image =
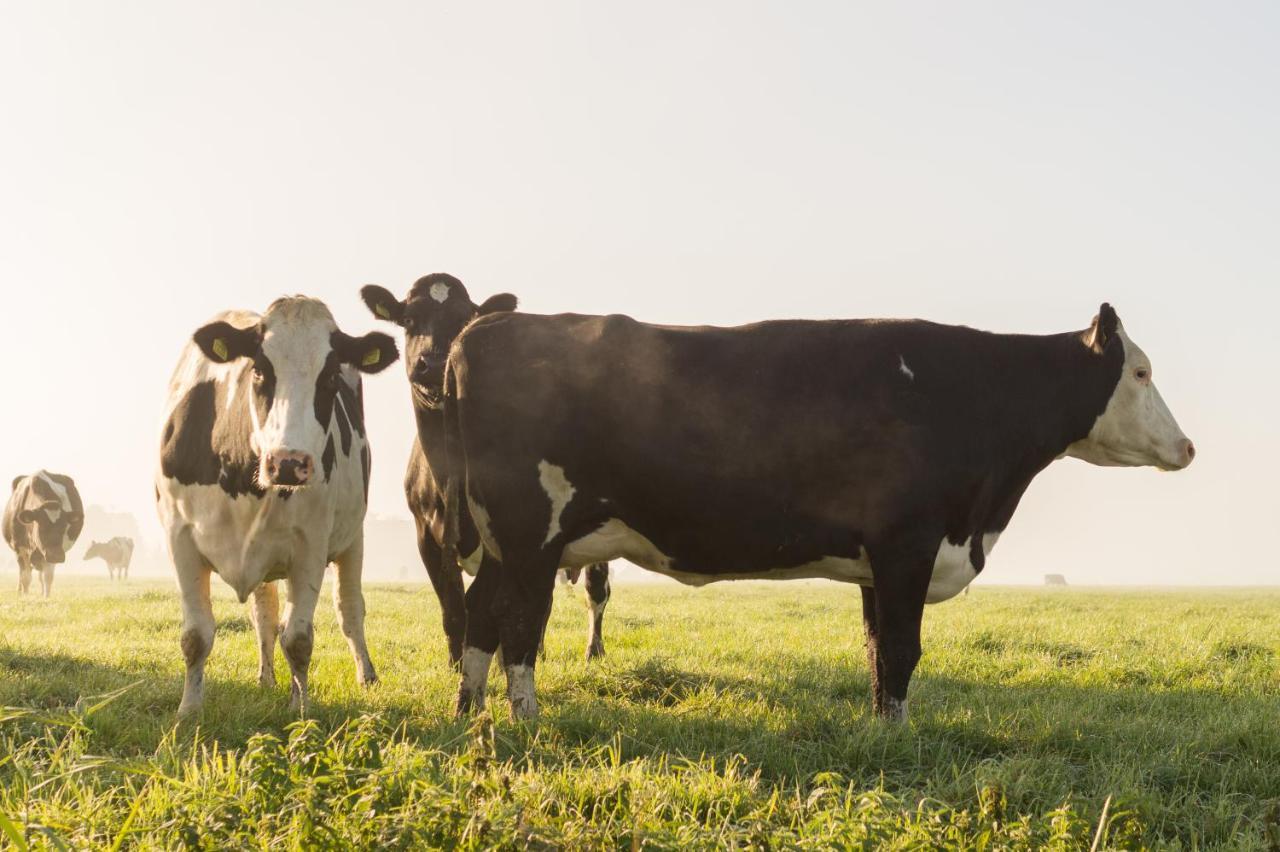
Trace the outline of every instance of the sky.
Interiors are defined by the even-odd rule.
[[[1057,462],[1035,481],[983,573],[982,582],[1029,583],[1056,571],[1079,583],[1261,584],[1277,582],[1277,398],[1280,201],[1280,5],[1264,3],[494,3],[10,3],[0,26],[0,360],[5,365],[0,474],[7,478],[42,467],[74,476],[87,502],[130,511],[158,538],[151,491],[166,384],[185,339],[218,310],[263,307],[282,293],[320,296],[350,334],[378,327],[356,295],[370,281],[402,294],[420,274],[445,270],[464,280],[476,301],[509,290],[532,312],[624,313],[651,322],[728,325],[776,317],[919,317],[998,331],[1048,333],[1084,328],[1105,300],[1153,360],[1155,381],[1199,453],[1193,467],[1176,475]],[[399,366],[365,382],[374,464],[371,512],[407,518],[400,482],[414,428],[405,376]]]

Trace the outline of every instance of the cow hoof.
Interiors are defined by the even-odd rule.
[[[877,708],[877,716],[888,723],[897,724],[905,724],[908,720],[908,703],[906,699],[901,700],[886,696],[881,706]]]
[[[370,687],[375,685],[380,681],[375,671],[371,668],[367,672],[358,674],[357,679],[358,684],[365,687]]]
[[[593,660],[602,658],[606,655],[602,645],[593,645],[588,647],[585,657],[586,661],[590,662]]]
[[[260,688],[265,689],[269,689],[274,688],[277,684],[276,676],[274,671],[265,671],[259,673],[258,683]]]
[[[455,718],[464,718],[482,710],[484,706],[484,695],[468,689],[460,689],[457,695],[455,703]]]
[[[178,720],[182,721],[190,719],[198,715],[201,709],[202,704],[194,703],[183,703],[178,707],[177,716]]]

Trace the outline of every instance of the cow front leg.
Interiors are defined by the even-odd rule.
[[[876,651],[880,699],[876,714],[892,722],[906,722],[908,717],[907,689],[912,675],[921,657],[921,624],[926,595],[932,571],[935,554],[915,548],[891,553],[879,559],[872,553],[872,567],[874,584]]]
[[[324,562],[304,561],[287,579],[288,601],[285,617],[285,624],[280,641],[291,672],[290,709],[305,715],[308,705],[308,672],[314,644],[314,631],[313,620],[324,573]]]
[[[560,554],[543,551],[536,558],[504,565],[503,579],[498,591],[497,607],[499,618],[499,629],[511,716],[512,720],[532,720],[538,716],[535,682],[535,670],[542,631],[549,614]]]
[[[585,587],[589,617],[589,638],[586,654],[587,662],[605,655],[602,632],[604,612],[611,595],[608,563],[598,563],[587,567]]]
[[[44,598],[50,598],[55,572],[55,565],[50,563],[43,566],[41,570],[41,579],[42,593]]]
[[[443,627],[446,637],[450,665],[456,669],[460,667],[466,635],[467,607],[463,582],[460,569],[448,570],[444,569],[441,549],[432,534],[426,519],[415,517],[419,553],[440,605]]]
[[[883,715],[883,674],[878,651],[879,635],[876,617],[874,588],[865,585],[861,590],[863,619],[869,675],[872,695],[873,710],[876,715]]]
[[[250,610],[258,641],[259,657],[258,683],[260,687],[269,688],[277,685],[274,663],[275,646],[279,633],[279,603],[278,584],[274,582],[263,582],[253,593],[253,602]]]
[[[333,592],[333,600],[339,626],[347,640],[355,663],[357,682],[362,685],[370,685],[377,682],[377,675],[367,647],[364,628],[365,606],[362,589],[363,541],[361,537],[352,547],[335,559],[335,580]]]
[[[214,642],[215,628],[210,595],[210,571],[188,535],[180,533],[171,538],[171,549],[181,598],[182,622],[180,645],[186,665],[183,693],[178,712],[180,718],[197,713],[203,705],[205,664]]]
[[[18,591],[20,595],[25,595],[29,593],[32,571],[33,569],[29,561],[21,557],[19,557],[19,564]]]

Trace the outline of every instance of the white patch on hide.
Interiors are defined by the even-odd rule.
[[[493,655],[471,646],[465,646],[461,661],[462,681],[462,691],[471,695],[476,710],[481,710],[484,706],[490,665]]]
[[[900,355],[900,361],[899,370],[910,380],[914,381],[914,372],[910,369],[905,361],[904,356]]]
[[[552,541],[561,531],[561,515],[576,491],[566,478],[564,469],[543,459],[538,465],[540,485],[549,498],[551,511],[547,534],[543,542],[544,546]]]
[[[436,301],[442,303],[448,299],[450,292],[450,288],[447,283],[437,282],[432,285],[429,290],[429,295]]]

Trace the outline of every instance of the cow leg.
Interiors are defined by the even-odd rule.
[[[602,633],[604,611],[611,595],[608,563],[597,563],[586,568],[586,579],[585,586],[589,616],[589,640],[585,656],[588,661],[605,656]]]
[[[866,649],[874,712],[878,715],[883,715],[883,674],[878,651],[879,634],[877,626],[874,589],[869,586],[861,587],[863,620],[866,639]]]
[[[353,546],[335,559],[335,580],[333,594],[334,605],[340,628],[347,639],[355,662],[357,682],[362,685],[369,685],[377,682],[377,675],[367,647],[364,628],[365,604],[362,591],[363,540],[361,537]]]
[[[500,637],[507,680],[510,715],[513,720],[532,720],[538,715],[534,676],[542,630],[549,614],[560,555],[560,551],[550,552],[544,550],[525,563],[526,569],[520,570],[518,561],[514,565],[504,564],[503,579],[498,591],[497,605]]]
[[[43,597],[46,598],[50,597],[52,587],[54,578],[55,568],[55,564],[45,564],[41,570],[41,581]]]
[[[179,718],[198,712],[203,704],[205,663],[214,642],[215,628],[210,595],[210,571],[188,535],[180,533],[171,538],[171,548],[180,592],[183,619],[180,644],[186,664],[186,673],[182,698],[178,711]]]
[[[302,559],[291,572],[287,580],[288,603],[286,608],[284,629],[281,634],[280,643],[291,670],[291,688],[290,709],[305,715],[308,703],[308,671],[313,649],[313,618],[324,574],[324,562],[313,559]]]
[[[255,627],[258,640],[260,661],[258,677],[259,685],[264,688],[274,687],[276,683],[274,660],[275,646],[279,632],[279,598],[277,582],[264,582],[253,592],[253,603],[250,611]]]
[[[879,670],[881,701],[876,713],[881,717],[894,722],[905,722],[908,717],[907,690],[910,679],[921,656],[920,632],[925,599],[932,571],[935,554],[913,549],[883,557],[872,554],[872,564],[875,602],[876,660]]]
[[[26,595],[29,591],[32,569],[30,562],[19,556],[19,567],[18,590],[20,595]]]
[[[432,535],[424,519],[416,518],[419,553],[441,607],[443,627],[447,640],[450,664],[457,670],[460,666],[465,638],[467,618],[467,607],[460,569],[449,572],[444,569],[441,548]]]
[[[461,716],[484,708],[489,670],[493,656],[499,645],[499,631],[494,607],[503,566],[485,552],[475,579],[465,593],[466,616],[465,623],[465,640],[460,662],[461,680],[455,704],[455,714]]]

